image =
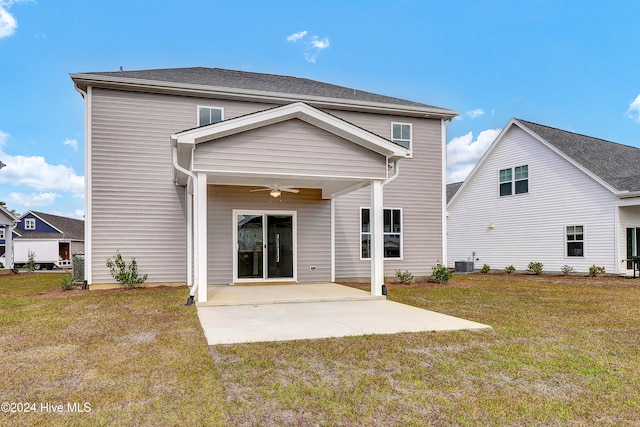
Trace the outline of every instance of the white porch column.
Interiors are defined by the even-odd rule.
[[[5,260],[6,264],[3,268],[12,269],[13,267],[13,258],[12,235],[12,225],[7,225],[4,227],[5,231]]]
[[[208,239],[207,222],[207,177],[206,173],[198,173],[197,178],[197,184],[195,190],[196,194],[195,197],[197,201],[195,208],[196,236],[196,246],[194,256],[196,260],[196,266],[197,294],[197,302],[207,302],[207,287],[208,283],[207,270],[207,243]]]
[[[382,181],[371,181],[371,203],[370,216],[371,238],[371,294],[375,296],[382,296],[382,287],[384,283],[384,244],[383,229],[384,223],[383,190]]]
[[[335,197],[331,197],[330,204],[330,218],[331,240],[330,238],[331,244],[331,251],[330,255],[331,261],[331,265],[330,280],[333,284],[335,281],[335,231],[335,207],[336,201]]]

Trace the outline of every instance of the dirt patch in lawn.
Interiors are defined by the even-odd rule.
[[[182,288],[186,288],[186,286],[158,286],[156,287],[143,287],[131,289],[116,288],[112,289],[92,290],[91,291],[78,288],[74,288],[70,290],[54,289],[49,291],[36,294],[33,298],[44,299],[53,299],[85,295],[92,294],[90,295],[112,294],[134,292],[145,292],[169,290],[173,290]]]

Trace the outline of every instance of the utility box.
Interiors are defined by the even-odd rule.
[[[456,261],[455,264],[455,272],[458,273],[470,273],[474,272],[474,262],[472,261]]]

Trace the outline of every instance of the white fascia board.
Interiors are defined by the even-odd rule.
[[[299,94],[289,94],[280,92],[264,91],[248,89],[220,87],[205,85],[150,80],[101,75],[86,73],[76,73],[69,75],[77,86],[88,85],[100,86],[165,93],[197,95],[227,99],[270,102],[289,103],[299,101],[307,102],[316,106],[327,108],[346,109],[354,111],[373,111],[387,114],[427,118],[450,119],[460,114],[460,112],[443,108],[428,106],[416,106],[363,101]]]
[[[171,136],[175,144],[195,144],[216,139],[296,118],[348,140],[387,157],[391,159],[398,158],[406,158],[411,152],[405,148],[346,121],[301,102],[297,102],[282,106],[227,120],[210,125],[177,133]]]

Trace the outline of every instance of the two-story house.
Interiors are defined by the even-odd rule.
[[[640,149],[521,120],[511,119],[463,183],[451,184],[448,205],[448,265],[453,268],[456,261],[474,261],[476,269],[485,264],[499,271],[512,264],[517,270],[525,271],[530,262],[542,262],[544,271],[555,272],[572,269],[583,274],[592,266],[605,267],[606,272],[622,275],[633,275],[635,262],[629,261],[640,255]]]
[[[456,111],[302,78],[210,68],[182,68],[132,71],[78,73],[70,76],[85,102],[86,144],[86,276],[90,289],[115,284],[104,262],[118,251],[126,258],[134,257],[151,284],[190,284],[199,301],[207,301],[207,284],[305,283],[347,280],[371,280],[371,293],[380,296],[385,275],[392,277],[397,269],[407,269],[417,276],[429,276],[434,265],[445,260],[445,161],[446,125]]]

